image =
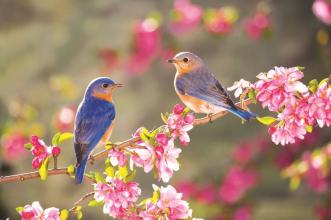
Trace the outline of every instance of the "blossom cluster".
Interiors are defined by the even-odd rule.
[[[188,34],[202,26],[205,30],[213,35],[220,36],[226,36],[233,32],[234,26],[239,19],[239,10],[234,6],[226,6],[215,8],[208,8],[204,9],[201,5],[194,3],[190,0],[174,0],[173,8],[169,13],[168,18],[163,18],[161,13],[157,12],[153,12],[144,18],[136,21],[131,31],[132,41],[130,50],[127,56],[122,59],[119,52],[112,48],[104,48],[100,50],[99,55],[103,62],[105,67],[104,72],[105,74],[118,69],[122,70],[130,75],[139,75],[147,71],[156,57],[161,57],[165,60],[170,58],[175,54],[176,46],[173,39],[166,43],[162,33],[166,33],[167,38],[175,38],[183,34]],[[240,24],[248,37],[255,40],[265,38],[271,31],[271,22],[268,10],[265,10],[258,7],[251,16],[248,17]]]
[[[49,157],[51,156],[56,157],[60,155],[61,149],[57,146],[48,146],[43,142],[45,141],[41,140],[38,136],[32,136],[31,138],[31,142],[32,146],[30,150],[31,150],[31,152],[34,157],[32,161],[32,165],[33,169],[37,169],[41,167],[42,163]]]
[[[103,212],[112,217],[120,219],[140,220],[151,219],[149,220],[166,219],[186,219],[192,216],[192,211],[186,201],[182,200],[182,194],[176,192],[175,188],[169,185],[166,187],[158,187],[153,185],[154,192],[152,198],[145,199],[142,203],[137,204],[137,200],[141,193],[138,183],[134,182],[126,182],[117,178],[113,178],[107,177],[106,182],[101,182],[94,184],[94,198],[97,202],[101,202],[103,205]]]
[[[150,172],[153,169],[155,169],[158,179],[168,183],[174,172],[179,170],[179,164],[177,160],[182,150],[174,145],[177,138],[182,146],[187,146],[190,141],[189,136],[187,132],[193,128],[194,115],[181,105],[178,104],[173,107],[173,112],[166,117],[166,126],[163,126],[151,133],[144,128],[140,128],[135,132],[134,137],[139,137],[142,139],[125,150],[129,152],[131,169],[133,165],[143,168],[146,173]],[[128,160],[123,150],[112,148],[109,152],[109,158],[112,165],[117,166],[118,165],[122,167],[126,165]]]
[[[301,180],[304,180],[310,188],[316,192],[321,193],[326,192],[329,188],[329,181],[331,168],[330,164],[331,160],[331,146],[329,143],[326,147],[309,152],[307,151],[303,153],[302,158],[294,162],[283,170],[283,176],[291,179],[292,184],[297,184],[292,187],[298,187]]]
[[[103,183],[101,182],[94,184],[94,197],[97,202],[103,202],[103,213],[115,218],[124,219],[133,219],[130,217],[134,216],[135,203],[138,199],[141,193],[141,189],[139,188],[139,184],[135,182],[125,182],[122,180],[116,178],[112,179],[107,176],[107,182]]]
[[[22,220],[60,220],[60,210],[57,208],[53,207],[45,209],[46,210],[43,209],[38,201],[36,201],[31,204],[32,205],[29,204],[22,207],[17,208]]]
[[[296,143],[297,139],[303,139],[307,132],[311,132],[315,124],[317,124],[322,127],[331,125],[331,89],[327,78],[318,83],[316,79],[311,81],[308,86],[304,85],[300,80],[305,76],[299,67],[286,68],[284,67],[276,67],[266,73],[261,73],[257,76],[258,81],[253,84],[243,80],[238,82],[229,89],[236,90],[235,94],[238,95],[244,91],[250,90],[250,94],[256,95],[256,100],[261,104],[263,108],[268,108],[268,110],[277,114],[277,118],[267,117],[258,119],[265,124],[270,125],[269,132],[274,143],[283,145]]]

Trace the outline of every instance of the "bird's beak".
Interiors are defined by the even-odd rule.
[[[168,62],[171,63],[177,63],[177,60],[175,59],[168,59]]]
[[[123,84],[119,83],[115,83],[111,86],[114,88],[119,88],[125,86]]]

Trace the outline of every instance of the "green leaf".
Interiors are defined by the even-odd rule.
[[[297,68],[301,71],[305,70],[305,67],[301,66],[296,66],[296,68]]]
[[[321,87],[323,83],[324,84],[326,82],[327,82],[331,79],[329,78],[330,77],[326,78],[320,81],[320,84],[319,82],[318,87]]]
[[[313,130],[313,126],[306,126],[306,128],[305,128],[308,133],[311,133]]]
[[[133,170],[130,174],[126,176],[125,180],[128,182],[133,180],[135,178],[136,174],[136,170]]]
[[[145,133],[141,132],[139,133],[141,140],[145,142],[149,140],[149,139],[146,135]]]
[[[24,209],[24,207],[16,207],[16,211],[19,212],[23,211]]]
[[[24,143],[24,147],[28,150],[31,150],[33,146],[31,143],[27,143],[25,145]]]
[[[39,170],[39,173],[42,181],[45,181],[47,179],[48,173],[48,167],[49,157],[47,157],[43,162]]]
[[[268,126],[269,125],[275,122],[277,119],[273,117],[269,116],[264,116],[266,117],[257,117],[257,120],[261,123]]]
[[[55,134],[52,139],[52,145],[55,146],[59,144],[59,139],[61,135],[61,133],[59,132]]]
[[[147,202],[151,201],[151,198],[147,198],[143,200],[137,205],[140,206],[144,206]]]
[[[127,166],[121,167],[122,166],[118,166],[118,177],[123,178],[121,179],[125,179],[127,177],[128,173],[128,171]]]
[[[153,192],[152,200],[152,203],[155,203],[153,204],[157,203],[158,199],[159,201],[160,195],[160,190],[159,189]]]
[[[313,93],[315,93],[318,87],[318,81],[315,79],[314,79],[310,81],[308,85],[309,90]]]
[[[185,116],[186,114],[190,112],[190,109],[187,107],[185,107],[182,114]]]
[[[252,90],[249,90],[248,95],[249,99],[253,102],[252,103],[256,104],[257,103],[256,98],[256,93],[254,89],[250,89]]]
[[[60,134],[60,135],[58,139],[58,144],[60,144],[65,141],[68,140],[72,139],[74,137],[73,133],[67,132],[65,133]]]
[[[96,182],[98,183],[99,182],[106,183],[104,176],[98,172],[94,172],[94,175],[93,175]]]
[[[77,219],[79,220],[83,218],[82,206],[77,206],[75,210],[76,210]]]
[[[81,220],[83,217],[83,212],[81,211],[77,211],[77,220]]]
[[[67,209],[63,209],[62,211],[61,209],[60,216],[60,220],[67,220],[69,216],[69,213]]]
[[[91,200],[90,202],[89,200],[88,206],[93,207],[95,207],[103,205],[103,202],[101,201],[99,202],[95,200]]]
[[[167,124],[168,118],[165,114],[161,113],[161,118],[164,123]]]
[[[299,188],[301,181],[300,177],[296,176],[295,176],[291,178],[290,181],[290,189],[293,191],[297,190]]]
[[[67,171],[70,175],[74,175],[75,173],[75,166],[72,164],[67,167]]]

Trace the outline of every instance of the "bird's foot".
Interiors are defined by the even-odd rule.
[[[208,119],[209,117],[209,123],[212,123],[213,122],[212,115],[214,114],[210,113],[208,114],[207,115]]]
[[[93,155],[90,155],[88,160],[91,165],[93,165],[95,161],[95,159]]]
[[[117,144],[111,142],[107,142],[105,146],[105,149],[109,150],[115,147]]]

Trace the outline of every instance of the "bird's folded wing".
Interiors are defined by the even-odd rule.
[[[75,150],[77,159],[81,159],[87,157],[101,139],[105,133],[111,125],[115,115],[115,112],[111,111],[105,112],[97,112],[94,114],[81,114],[83,115],[78,114],[76,120],[74,136],[75,136]]]
[[[222,86],[218,81],[211,73],[205,74],[188,73],[177,79],[176,84],[177,90],[183,94],[185,94],[201,99],[210,103],[217,106],[227,109],[232,108],[234,105],[228,94]]]

